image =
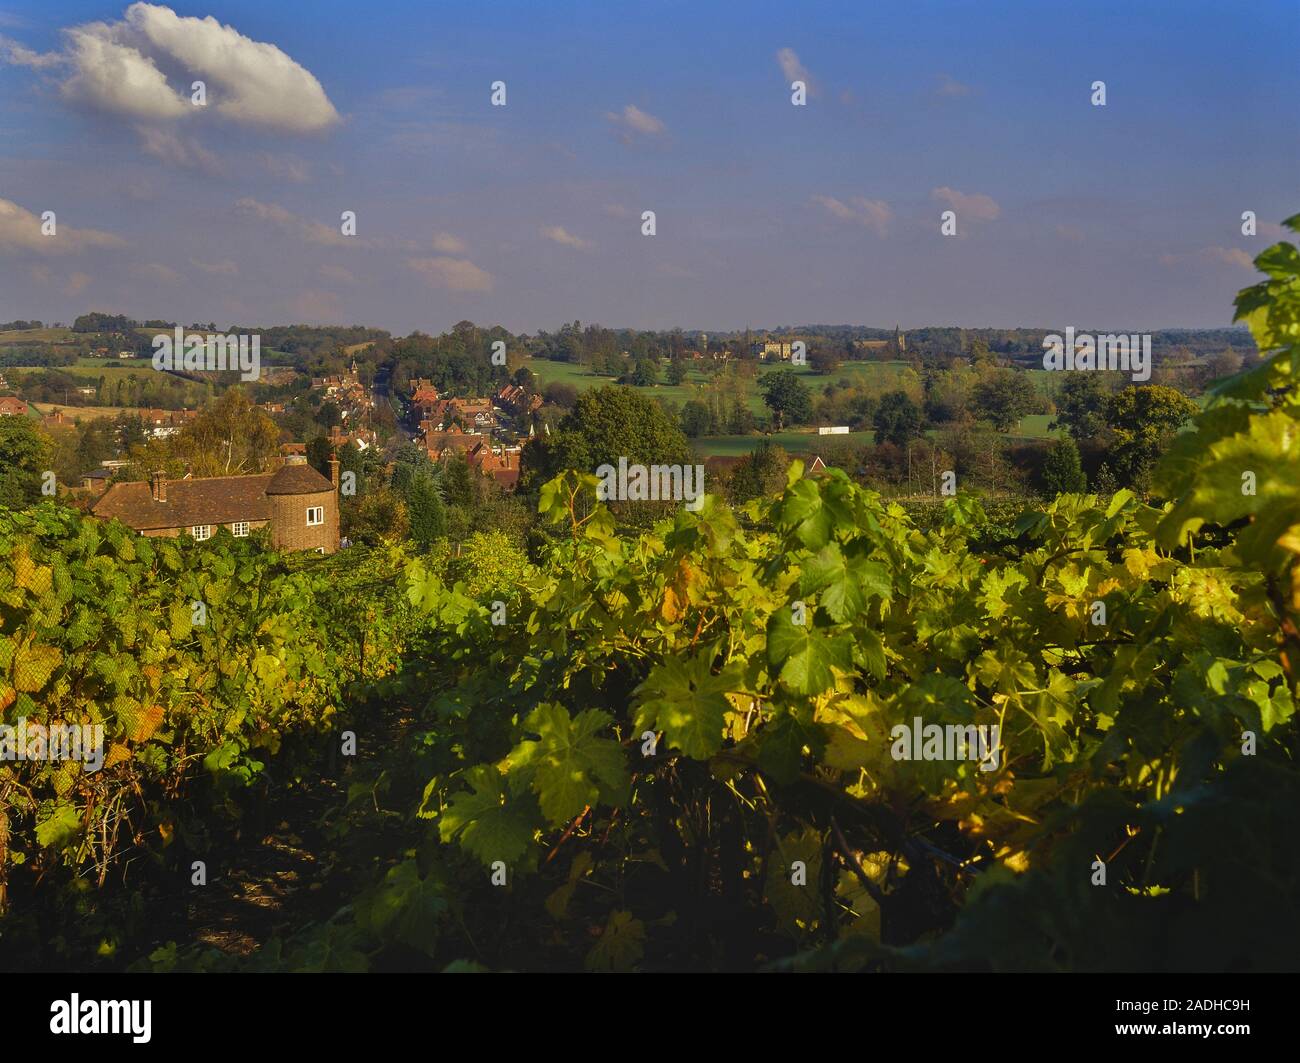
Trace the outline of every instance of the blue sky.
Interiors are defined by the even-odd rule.
[[[210,4],[0,3],[0,319],[68,320],[89,309],[226,324],[351,323],[440,332],[462,318],[533,332],[575,319],[617,326],[721,329],[807,323],[1145,328],[1228,324],[1233,293],[1254,278],[1248,259],[1279,236],[1275,223],[1300,209],[1300,4],[1288,3],[845,3],[568,3]],[[207,108],[190,107],[190,85],[201,74],[210,86]],[[792,75],[810,83],[808,106],[790,105]],[[956,210],[958,236],[940,235],[940,211]],[[1242,211],[1258,212],[1260,235],[1241,235]],[[357,212],[357,237],[338,234],[343,210]],[[39,237],[39,216],[55,210],[57,235]],[[506,82],[507,106],[490,106],[490,84]],[[641,211],[656,211],[657,235],[641,236]],[[1106,81],[1107,106],[1090,105],[1093,81]]]

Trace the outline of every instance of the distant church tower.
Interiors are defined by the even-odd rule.
[[[897,352],[900,356],[905,352],[905,334],[901,333],[900,327],[896,324],[894,340]]]

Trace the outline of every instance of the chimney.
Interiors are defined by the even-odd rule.
[[[167,483],[164,470],[156,470],[152,473],[151,482],[151,493],[154,500],[160,502],[167,502]]]
[[[340,480],[340,463],[336,457],[332,454],[329,463],[331,483],[337,492]]]

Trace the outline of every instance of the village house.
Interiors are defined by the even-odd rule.
[[[422,378],[416,378],[410,382],[411,388],[411,405],[417,420],[427,419],[433,407],[439,400],[440,396],[438,390],[429,380]]]
[[[28,404],[24,401],[20,399],[12,397],[4,397],[0,399],[0,416],[25,416],[28,411]]]
[[[785,361],[790,361],[793,351],[793,344],[789,342],[774,342],[766,341],[753,344],[753,353],[761,360],[775,359]]]
[[[113,470],[101,468],[83,474],[81,481],[81,486],[84,491],[96,496],[102,494],[108,487],[114,474]]]
[[[491,401],[481,398],[468,399],[443,399],[432,404],[421,419],[421,424],[428,422],[434,431],[447,431],[456,421],[466,429],[482,430],[494,428],[497,424]]]
[[[211,538],[223,525],[236,537],[246,537],[254,530],[268,526],[274,549],[332,554],[339,549],[338,460],[330,461],[331,479],[326,479],[299,456],[286,456],[284,465],[276,471],[250,475],[169,480],[159,471],[147,482],[124,482],[111,485],[89,510],[101,519],[116,519],[151,538],[189,535],[200,542]]]
[[[521,416],[536,411],[544,404],[541,395],[531,394],[523,386],[508,384],[500,388],[493,401],[497,406],[516,416]]]
[[[322,378],[313,378],[311,384],[312,390],[324,390],[327,396],[332,396],[337,393],[354,389],[362,389],[358,370],[354,359],[349,370],[341,375],[329,376]]]
[[[466,452],[467,463],[484,475],[493,479],[504,489],[513,490],[519,478],[519,458],[522,448],[492,447],[490,443],[483,441],[475,445]]]
[[[138,415],[144,424],[146,432],[153,438],[165,438],[175,435],[183,425],[197,416],[197,410],[171,410],[142,408],[138,411]]]
[[[423,435],[423,442],[430,460],[438,463],[455,452],[464,454],[480,444],[490,442],[488,437],[475,433],[467,433],[457,428],[446,431],[426,431]]]
[[[371,429],[360,427],[354,428],[346,433],[341,426],[336,425],[331,427],[327,439],[332,449],[336,451],[350,443],[354,444],[359,450],[364,451],[375,445],[377,441],[376,433]]]

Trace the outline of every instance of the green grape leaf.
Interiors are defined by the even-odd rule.
[[[633,692],[640,699],[636,711],[637,729],[650,728],[663,731],[670,747],[679,749],[689,757],[702,760],[710,757],[721,748],[725,717],[732,707],[725,694],[743,689],[738,666],[730,664],[716,676],[712,674],[708,657],[699,655],[691,658],[670,657],[653,668],[647,678]]]
[[[852,642],[847,636],[828,634],[808,624],[796,625],[789,610],[780,609],[772,615],[767,626],[767,653],[769,662],[774,670],[779,669],[780,680],[796,693],[808,696],[819,693],[830,687],[835,679],[831,667],[849,668]]]
[[[516,863],[526,854],[533,841],[535,827],[523,810],[506,801],[503,776],[493,765],[480,764],[469,769],[463,774],[472,791],[458,793],[449,800],[439,819],[439,833],[444,842],[458,840],[460,845],[488,866],[499,860],[509,865]]]
[[[518,772],[520,778],[537,793],[542,813],[553,827],[566,824],[586,806],[593,805],[603,796],[616,803],[628,788],[623,751],[613,739],[596,737],[597,733],[612,724],[612,717],[600,709],[588,709],[571,719],[565,707],[549,703],[538,706],[523,722],[524,730],[538,734],[540,739],[520,742],[508,757],[511,773]]]

